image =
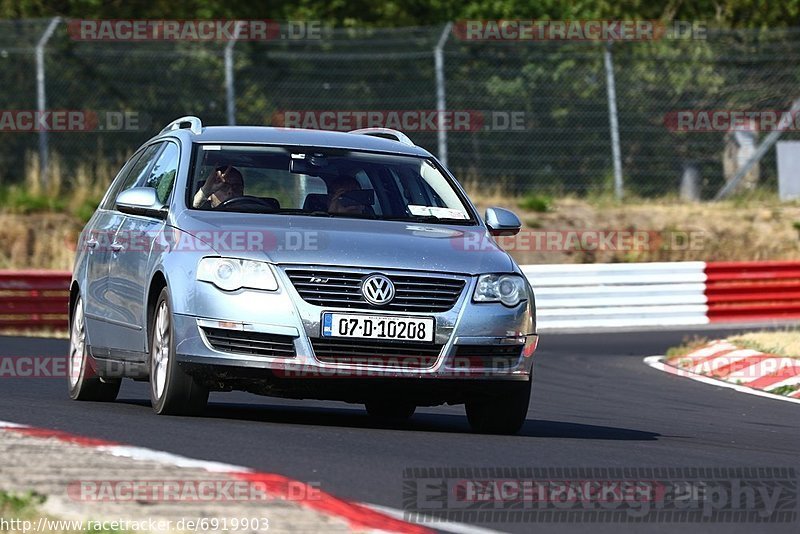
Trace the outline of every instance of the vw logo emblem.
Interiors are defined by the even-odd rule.
[[[367,302],[373,305],[381,305],[389,303],[394,297],[395,293],[394,283],[387,277],[380,274],[375,274],[369,276],[363,280],[361,287],[361,292]]]

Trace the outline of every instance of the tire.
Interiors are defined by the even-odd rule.
[[[466,402],[465,409],[470,426],[474,432],[489,434],[516,434],[521,428],[526,420],[530,399],[532,380],[524,382],[513,382],[508,384],[508,390],[501,395],[478,397]]]
[[[371,417],[383,419],[402,420],[406,420],[412,417],[416,409],[416,405],[409,403],[400,401],[372,400],[365,403],[366,410]]]
[[[163,288],[155,306],[150,326],[150,349],[148,363],[150,378],[151,406],[157,415],[201,415],[207,406],[209,390],[199,384],[189,375],[182,370],[176,359],[173,319],[168,289]]]
[[[86,344],[86,327],[82,299],[78,296],[72,315],[70,325],[70,340],[67,371],[68,391],[71,400],[110,402],[116,400],[121,384],[121,380],[103,380],[98,376],[92,359],[88,352]]]

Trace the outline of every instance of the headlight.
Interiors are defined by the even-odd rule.
[[[269,265],[265,262],[227,258],[206,257],[200,260],[197,271],[198,280],[212,283],[219,288],[226,291],[232,291],[242,288],[247,288],[273,291],[278,289],[277,279]]]
[[[527,290],[525,282],[522,277],[515,274],[505,274],[501,275],[493,274],[486,274],[479,277],[473,298],[474,302],[500,302],[507,306],[514,306],[527,299]]]

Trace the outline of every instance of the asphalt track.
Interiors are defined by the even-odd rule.
[[[5,378],[0,380],[0,420],[51,428],[170,452],[201,459],[231,463],[321,484],[323,490],[348,499],[402,509],[403,470],[414,467],[613,467],[622,468],[685,467],[786,467],[800,469],[800,420],[797,404],[756,397],[674,376],[648,368],[641,358],[661,353],[687,336],[679,330],[630,333],[543,335],[536,356],[534,391],[527,422],[518,436],[492,436],[471,434],[461,406],[420,409],[409,423],[391,427],[369,419],[361,406],[313,401],[288,401],[236,393],[214,394],[204,418],[158,417],[151,412],[145,384],[126,381],[116,404],[70,402],[63,378]],[[688,530],[702,532],[800,532],[799,523],[684,523],[671,518],[642,523],[630,522],[599,524],[583,520],[533,524],[520,522],[478,522],[481,526],[507,532],[671,532]],[[0,337],[0,356],[63,356],[66,352],[66,340]],[[690,334],[714,337],[714,332]]]

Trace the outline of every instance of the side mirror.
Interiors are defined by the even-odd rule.
[[[518,217],[512,212],[502,208],[494,207],[486,209],[485,216],[485,222],[491,235],[496,236],[512,236],[518,234],[522,224]]]
[[[147,216],[166,220],[167,210],[158,199],[154,188],[148,187],[135,187],[121,192],[115,201],[116,209],[122,213]]]

